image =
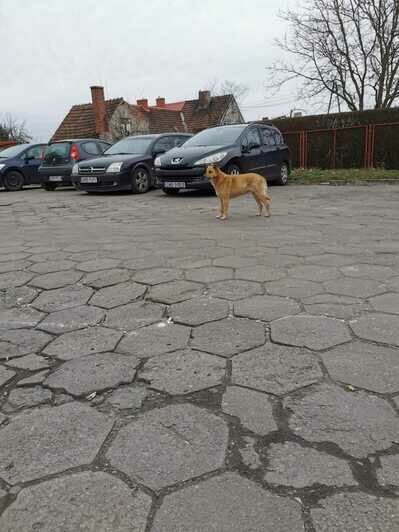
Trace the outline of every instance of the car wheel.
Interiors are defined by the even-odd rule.
[[[168,195],[178,195],[180,191],[180,189],[176,188],[162,188],[163,192]]]
[[[279,186],[283,186],[287,184],[289,175],[289,171],[288,166],[286,163],[282,163],[280,169],[280,174],[278,178],[273,182]]]
[[[42,183],[42,188],[46,190],[47,191],[54,191],[57,187],[57,185],[53,183],[44,183],[43,185]]]
[[[3,184],[4,188],[8,191],[17,191],[22,189],[24,184],[24,178],[22,174],[20,172],[16,171],[11,171],[7,173],[3,179]]]
[[[225,173],[229,174],[230,175],[238,175],[241,173],[240,169],[238,165],[232,163],[227,166],[226,169]]]
[[[133,173],[132,178],[132,192],[138,194],[145,193],[149,190],[150,186],[150,179],[148,171],[142,167],[136,169]]]

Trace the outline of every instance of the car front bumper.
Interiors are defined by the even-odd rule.
[[[72,185],[71,171],[72,173],[72,165],[54,166],[50,165],[48,166],[40,166],[38,170],[38,174],[40,178],[40,182],[43,184],[50,184],[48,183],[59,185]]]
[[[89,192],[101,192],[124,191],[131,191],[132,187],[131,176],[128,171],[124,173],[113,174],[81,175],[73,175],[72,178],[73,183],[78,190]]]
[[[156,168],[156,176],[158,184],[161,188],[192,189],[201,189],[208,190],[212,187],[208,179],[204,174],[205,168],[203,167],[193,167],[195,168],[177,169]]]

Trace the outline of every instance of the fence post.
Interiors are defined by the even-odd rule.
[[[332,168],[335,169],[336,167],[336,146],[337,134],[337,130],[335,129],[333,129],[333,157]]]

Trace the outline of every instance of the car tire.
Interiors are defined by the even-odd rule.
[[[42,183],[42,188],[47,191],[54,191],[57,187],[58,186],[54,183],[44,183],[43,185]]]
[[[133,193],[138,194],[145,193],[149,191],[150,185],[150,176],[147,170],[143,167],[139,167],[133,171],[132,176],[132,183],[131,185]]]
[[[163,192],[168,195],[178,195],[180,191],[180,189],[176,188],[162,188]]]
[[[24,178],[22,174],[20,172],[16,171],[10,171],[4,176],[3,180],[3,184],[4,188],[8,191],[18,191],[22,189],[24,184]]]
[[[283,186],[287,185],[288,182],[289,170],[287,163],[282,163],[280,167],[280,174],[279,176],[273,183],[279,186]]]
[[[232,163],[226,166],[225,173],[231,175],[238,175],[241,173],[241,169],[240,168],[237,164]]]

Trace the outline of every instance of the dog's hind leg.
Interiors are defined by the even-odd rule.
[[[259,210],[257,214],[257,216],[261,216],[262,215],[263,207],[263,203],[261,199],[259,198],[257,193],[253,192],[253,196],[258,206]]]
[[[270,217],[271,215],[270,202],[271,202],[269,197],[266,195],[265,195],[262,200],[265,208],[265,217]]]

